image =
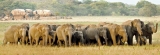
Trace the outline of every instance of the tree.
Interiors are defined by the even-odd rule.
[[[144,6],[145,7],[140,8],[138,13],[140,13],[138,14],[142,16],[146,16],[150,17],[156,15],[157,12],[156,7],[154,4],[148,4]]]
[[[149,2],[144,0],[140,0],[142,1],[139,1],[136,5],[137,8],[141,8],[145,6],[147,4],[152,4]]]
[[[138,14],[142,16],[146,16],[150,17],[156,15],[157,11],[156,5],[151,3],[147,1],[142,1],[137,3],[137,8],[138,6],[139,10]]]

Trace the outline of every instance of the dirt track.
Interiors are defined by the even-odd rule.
[[[130,16],[80,16],[78,17],[77,15],[76,17],[72,17],[72,19],[61,19],[47,20],[16,20],[4,21],[0,21],[1,22],[124,22],[128,20],[139,19],[143,21],[154,21],[159,22],[160,21],[159,17],[136,17],[132,16],[134,17]],[[48,18],[50,18],[49,16]]]

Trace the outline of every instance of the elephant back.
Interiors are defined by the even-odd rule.
[[[11,12],[13,16],[17,15],[21,15],[24,16],[25,14],[25,10],[23,9],[15,9],[11,11]]]
[[[49,10],[43,10],[44,17],[45,16],[51,16],[51,11]]]
[[[30,9],[26,9],[24,10],[28,13],[32,13],[33,11]]]
[[[43,10],[36,10],[37,14],[41,15],[39,16],[44,16]]]

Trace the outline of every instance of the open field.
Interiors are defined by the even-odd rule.
[[[49,20],[27,20],[9,21],[0,21],[0,55],[160,55],[160,25],[159,25],[157,33],[154,33],[153,36],[153,45],[148,45],[148,43],[144,46],[126,46],[128,45],[122,46],[100,46],[100,49],[99,47],[94,45],[92,46],[83,46],[77,47],[79,46],[67,47],[68,48],[54,46],[52,47],[45,47],[37,46],[39,47],[31,46],[23,46],[19,45],[17,46],[9,45],[5,46],[1,46],[2,44],[4,34],[3,34],[7,27],[8,27],[15,24],[20,24],[26,22],[30,24],[31,25],[35,23],[40,23],[57,24],[69,23],[76,24],[97,24],[99,22],[109,22],[113,23],[120,24],[123,22],[128,20],[139,19],[145,22],[145,23],[149,21],[156,22],[160,23],[160,17],[141,17],[123,16],[81,16],[71,17],[74,19],[67,19]]]

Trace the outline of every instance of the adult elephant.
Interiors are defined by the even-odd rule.
[[[99,21],[98,26],[103,26],[107,24],[110,24],[105,22],[100,22]]]
[[[44,40],[43,41],[43,45],[47,46],[45,45],[47,45],[49,32],[51,31],[49,25],[48,24],[44,24],[36,23],[38,24],[33,24],[29,30],[29,37],[31,45],[33,44],[34,40],[35,40],[36,47],[39,43],[40,39]]]
[[[44,17],[44,13],[43,10],[37,10],[33,11],[34,16],[35,15],[37,14],[41,17]]]
[[[121,24],[125,26],[126,31],[128,35],[127,39],[128,38],[127,44],[128,42],[128,45],[133,45],[133,36],[135,35],[137,40],[137,44],[140,45],[141,34],[142,35],[143,34],[142,29],[144,26],[143,20],[142,22],[140,19],[136,19],[132,20],[129,20]]]
[[[58,43],[61,47],[61,41],[64,41],[65,43],[65,47],[67,47],[68,46],[68,42],[69,42],[69,46],[72,46],[71,45],[72,35],[73,35],[75,31],[75,27],[71,24],[64,24],[60,26],[56,29],[56,34],[58,39]],[[54,41],[56,38],[57,37],[54,37]]]
[[[45,17],[48,17],[52,15],[50,14],[52,14],[50,10],[43,10],[43,13]]]
[[[152,44],[152,34],[157,32],[158,27],[158,23],[157,22],[155,26],[153,22],[149,22],[146,24],[145,25],[142,29],[143,33],[142,36],[147,37],[145,38],[149,39],[149,44]]]
[[[33,15],[33,11],[30,9],[25,9],[25,14],[26,12],[25,17],[25,19],[28,20],[32,19]]]
[[[88,25],[87,27],[83,28],[81,29],[83,29],[84,39],[85,43],[90,43],[91,40],[96,40],[99,46],[103,45],[102,44],[100,38],[100,37],[104,37],[102,38],[106,41],[105,42],[107,46],[107,35],[106,34],[107,32],[105,27],[97,27],[94,25]]]
[[[24,9],[15,9],[11,11],[12,14],[14,18],[14,20],[23,20],[25,18],[25,14],[26,14]]]
[[[102,27],[105,27],[107,28],[107,36],[109,41],[110,39],[113,43],[113,45],[115,45],[119,44],[120,40],[122,40],[120,41],[124,44],[127,40],[127,35],[125,27],[123,25],[111,24],[107,24]],[[117,38],[121,38],[123,39],[117,40],[115,39]],[[117,42],[118,42],[118,43],[117,44]]]
[[[29,24],[28,23],[24,23],[20,25],[13,25],[11,26],[5,31],[4,36],[3,45],[7,44],[7,42],[18,44],[19,41],[21,44],[27,44],[28,42],[27,38],[28,40],[28,33],[27,35],[29,28]]]

